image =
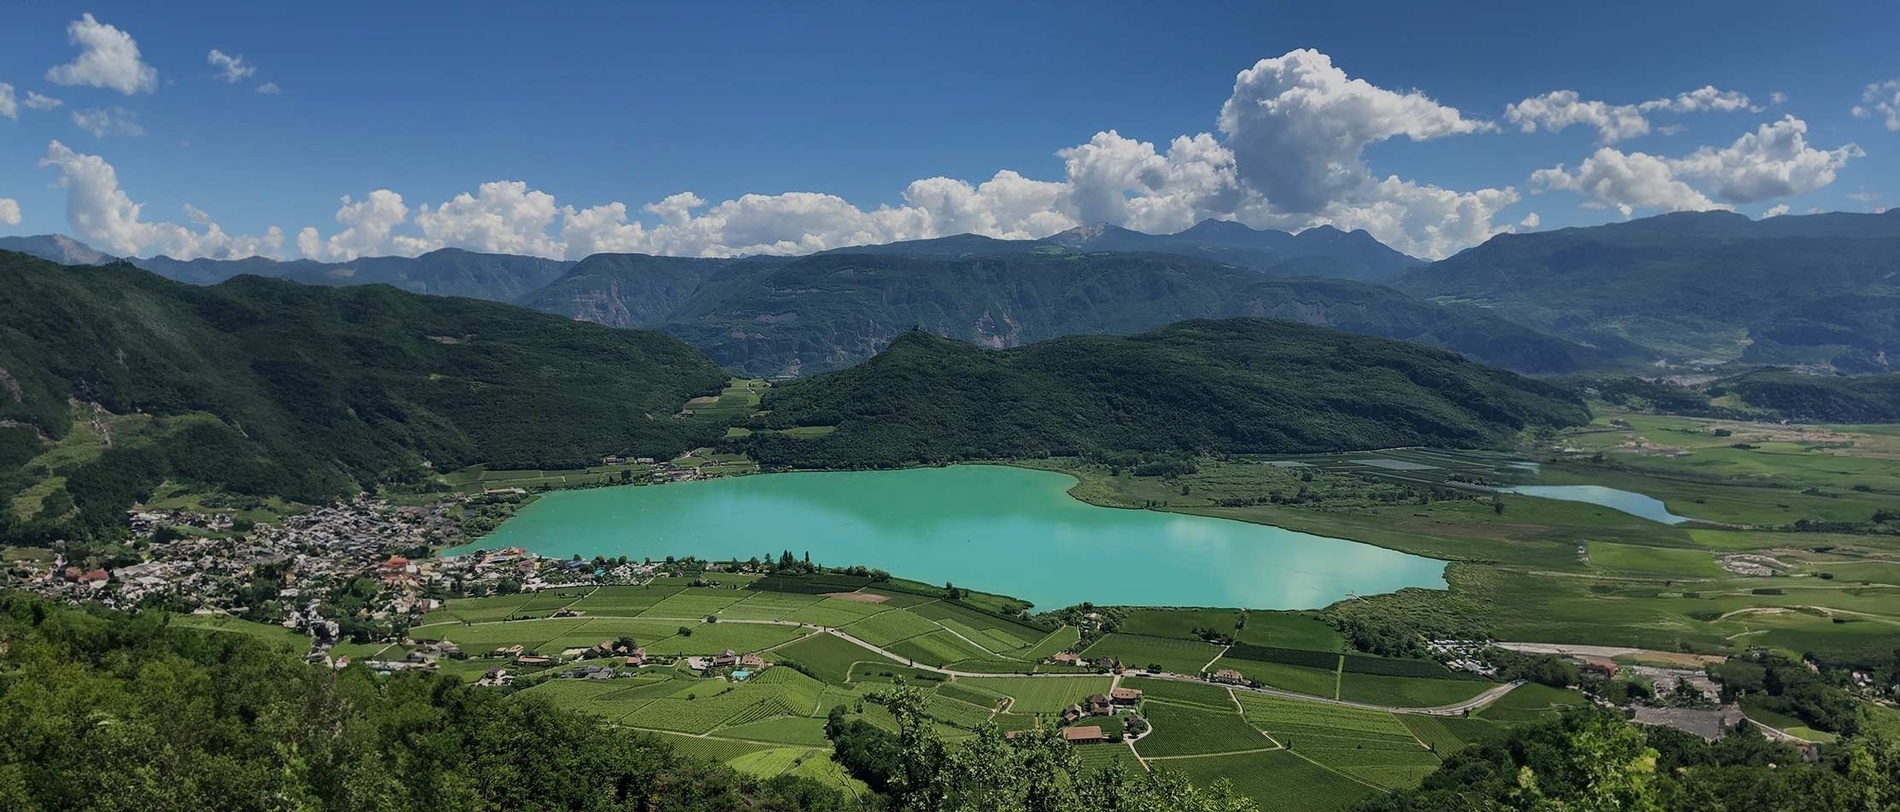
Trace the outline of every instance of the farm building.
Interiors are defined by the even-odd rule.
[[[1090,744],[1105,741],[1105,736],[1101,727],[1093,725],[1089,726],[1076,726],[1066,727],[1062,729],[1063,738],[1071,744]]]

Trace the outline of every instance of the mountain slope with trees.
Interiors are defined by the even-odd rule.
[[[1486,308],[1505,318],[1596,346],[1639,345],[1648,357],[1688,361],[1736,361],[1767,364],[1826,363],[1849,373],[1888,370],[1888,356],[1900,351],[1900,210],[1881,215],[1840,213],[1752,220],[1730,212],[1677,213],[1623,223],[1498,237],[1448,259],[1407,272],[1391,283],[1402,291],[1431,300]]]
[[[555,283],[522,301],[535,308],[615,325],[652,327],[684,339],[733,369],[760,376],[807,374],[842,368],[877,353],[894,337],[914,327],[995,347],[1010,347],[1065,335],[1137,332],[1192,318],[1252,316],[1281,318],[1454,349],[1481,360],[1528,372],[1565,372],[1613,363],[1614,354],[1523,328],[1483,311],[1433,305],[1375,286],[1337,279],[1273,277],[1222,262],[1158,253],[1086,253],[1035,251],[951,256],[947,251],[966,246],[988,251],[1001,241],[970,237],[891,246],[911,254],[848,250],[795,259],[708,260],[616,255],[592,256]]]
[[[671,417],[688,398],[718,391],[728,375],[700,352],[661,334],[605,328],[497,303],[419,296],[382,286],[318,287],[244,276],[208,288],[186,285],[120,264],[89,268],[67,268],[19,254],[0,253],[0,493],[10,495],[34,481],[60,480],[58,510],[12,517],[8,499],[0,499],[0,531],[90,534],[123,524],[123,509],[167,478],[232,492],[324,502],[378,483],[422,481],[430,472],[480,463],[526,468],[575,466],[614,452],[665,454],[708,441],[713,428],[689,425]],[[131,423],[137,436],[103,436],[97,455],[60,461],[59,470],[24,470],[28,461],[78,429],[98,436],[103,426]]]
[[[1555,387],[1476,363],[1444,351],[1287,322],[1245,319],[1191,321],[1136,336],[1071,336],[1000,352],[918,331],[906,332],[875,358],[857,367],[773,388],[754,429],[835,426],[831,433],[811,439],[762,430],[736,443],[766,464],[800,467],[878,467],[984,459],[1126,452],[1168,454],[1317,452],[1404,446],[1477,447],[1507,445],[1525,428],[1578,424],[1589,419],[1582,402]]]

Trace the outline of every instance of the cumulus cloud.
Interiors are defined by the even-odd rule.
[[[1678,178],[1668,160],[1641,152],[1625,153],[1610,147],[1602,147],[1583,161],[1576,171],[1568,171],[1563,165],[1534,172],[1528,182],[1533,192],[1556,190],[1576,191],[1587,197],[1593,205],[1617,207],[1627,218],[1635,208],[1651,208],[1666,211],[1718,209],[1722,207]]]
[[[1610,143],[1650,133],[1650,122],[1637,105],[1612,105],[1602,101],[1582,100],[1578,92],[1571,90],[1557,90],[1539,96],[1531,97],[1507,106],[1505,119],[1527,133],[1543,130],[1555,132],[1577,125],[1588,126],[1598,130],[1601,140]]]
[[[1597,130],[1602,143],[1611,143],[1651,133],[1653,126],[1647,114],[1654,112],[1676,113],[1758,111],[1762,108],[1752,107],[1748,96],[1736,91],[1723,91],[1710,85],[1672,97],[1621,105],[1595,100],[1584,100],[1577,91],[1559,90],[1528,98],[1507,106],[1505,119],[1527,133],[1542,130],[1557,132],[1572,126],[1587,126]],[[1674,125],[1658,129],[1668,135],[1680,131],[1681,127]]]
[[[463,193],[438,206],[420,205],[413,221],[424,236],[418,241],[404,245],[405,249],[425,251],[452,245],[485,252],[560,256],[565,249],[546,231],[556,220],[559,210],[552,194],[531,190],[522,180],[483,183],[474,195]]]
[[[50,110],[62,105],[63,101],[32,91],[28,91],[22,105],[28,108],[36,110]]]
[[[1792,116],[1784,116],[1781,120],[1762,125],[1754,132],[1745,134],[1726,148],[1704,147],[1672,163],[1679,173],[1704,180],[1717,198],[1733,203],[1751,203],[1773,198],[1806,194],[1833,183],[1838,171],[1850,159],[1866,155],[1860,147],[1851,143],[1833,150],[1822,150],[1811,147],[1806,138],[1808,124]]]
[[[115,105],[107,108],[91,108],[76,110],[72,113],[72,119],[75,125],[99,138],[112,137],[135,137],[144,135],[146,131],[137,123],[136,114],[129,110]]]
[[[246,61],[242,55],[229,55],[214,47],[207,55],[207,63],[219,70],[215,77],[227,83],[235,84],[255,74],[257,69]]]
[[[1884,117],[1884,126],[1890,131],[1900,132],[1900,78],[1883,82],[1870,84],[1863,91],[1862,103],[1852,108],[1852,114],[1857,117],[1866,118]]]
[[[745,195],[715,202],[686,191],[649,203],[565,201],[520,179],[484,182],[443,202],[412,205],[391,188],[341,200],[334,229],[302,228],[292,240],[294,255],[336,261],[377,254],[415,254],[444,247],[571,258],[612,251],[698,256],[805,253],[851,245],[974,233],[1012,239],[1041,237],[1086,223],[1105,222],[1150,232],[1173,232],[1210,217],[1294,231],[1321,225],[1365,230],[1384,243],[1417,256],[1439,258],[1503,232],[1541,226],[1537,214],[1500,223],[1503,211],[1521,201],[1516,188],[1450,189],[1372,171],[1364,155],[1368,146],[1396,138],[1424,141],[1497,129],[1417,90],[1390,90],[1351,76],[1321,52],[1298,49],[1238,73],[1230,96],[1218,112],[1215,131],[1148,143],[1107,129],[1072,147],[1055,151],[1062,173],[1042,180],[1006,168],[981,181],[933,176],[911,182],[894,203],[866,209],[835,195],[806,191]],[[1858,147],[1822,151],[1807,145],[1804,124],[1785,118],[1726,146],[1675,158],[1603,147],[1575,167],[1542,169],[1530,178],[1530,191],[1575,190],[1591,205],[1631,213],[1638,209],[1720,208],[1825,184]],[[1744,109],[1743,94],[1707,88],[1619,108],[1562,91],[1515,104],[1505,118],[1520,129],[1588,125],[1619,137],[1650,130],[1649,115]],[[134,243],[182,242],[171,230],[130,230]],[[193,235],[210,234],[215,224],[190,210]]]
[[[1417,91],[1395,92],[1349,76],[1324,53],[1302,48],[1277,58],[1262,60],[1237,75],[1233,93],[1220,110],[1218,124],[1234,157],[1238,177],[1266,198],[1278,212],[1312,213],[1361,191],[1374,182],[1362,156],[1365,146],[1401,136],[1416,141],[1491,130],[1495,125],[1467,117]]]
[[[86,242],[115,254],[145,256],[161,254],[183,259],[202,257],[229,258],[279,254],[284,234],[273,225],[263,236],[229,235],[206,214],[200,231],[174,223],[145,221],[142,217],[142,208],[119,187],[115,169],[101,157],[77,152],[58,141],[51,141],[39,165],[59,172],[58,184],[68,190],[67,219],[74,232]]]
[[[345,227],[322,244],[317,242],[315,228],[304,228],[297,240],[300,252],[306,258],[320,258],[332,260],[350,260],[362,256],[389,252],[394,244],[397,253],[414,254],[422,252],[414,242],[394,243],[391,238],[395,228],[407,219],[409,211],[400,194],[384,188],[371,192],[360,202],[345,194],[334,219]]]
[[[1771,218],[1787,214],[1790,210],[1790,205],[1783,203],[1771,207],[1764,212],[1763,219]]]
[[[1845,163],[1866,153],[1854,143],[1830,150],[1816,149],[1807,142],[1807,123],[1788,115],[1780,120],[1762,125],[1726,147],[1704,146],[1681,158],[1664,158],[1640,152],[1627,153],[1603,146],[1572,172],[1562,165],[1534,172],[1529,182],[1533,191],[1568,190],[1586,195],[1591,205],[1614,206],[1628,215],[1633,209],[1704,210],[1810,193],[1832,183]]]
[[[6,83],[0,83],[0,117],[17,120],[19,104],[17,100],[13,86]]]
[[[21,208],[16,200],[8,198],[0,198],[0,225],[17,226],[22,220]]]
[[[127,33],[111,25],[97,21],[91,13],[84,13],[81,18],[68,25],[68,40],[81,51],[73,62],[55,66],[47,72],[45,79],[59,85],[78,85],[116,90],[127,95],[155,92],[158,82],[156,69],[144,62],[136,41]]]

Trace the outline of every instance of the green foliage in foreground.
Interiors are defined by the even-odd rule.
[[[604,328],[494,303],[413,295],[382,286],[327,288],[242,276],[212,287],[191,287],[122,265],[75,269],[0,251],[0,426],[16,426],[0,437],[0,497],[10,496],[32,482],[61,476],[73,507],[55,514],[7,518],[9,499],[0,498],[0,533],[17,537],[96,536],[117,530],[125,508],[167,479],[232,493],[324,502],[377,484],[421,482],[432,472],[483,463],[502,468],[579,467],[618,452],[665,456],[723,435],[723,426],[670,417],[692,395],[719,391],[729,378],[704,355],[667,336]],[[32,469],[42,434],[57,441],[76,430],[72,399],[121,415],[140,414],[158,418],[136,436],[119,436],[89,456]]]
[[[1142,335],[1067,337],[1008,351],[993,351],[915,331],[902,335],[884,352],[859,367],[774,387],[766,396],[755,429],[832,424],[835,433],[803,440],[765,432],[730,441],[765,463],[806,467],[878,467],[963,460],[1102,454],[1119,451],[1177,453],[1286,453],[1407,446],[1488,447],[1506,445],[1527,427],[1573,425],[1589,419],[1580,401],[1554,387],[1418,345],[1263,319],[1186,322]]]
[[[802,778],[750,779],[706,761],[684,758],[652,736],[610,729],[536,698],[465,686],[454,678],[415,673],[380,678],[358,667],[336,672],[305,665],[295,657],[250,636],[180,628],[159,613],[121,614],[60,608],[37,598],[0,593],[0,808],[11,810],[536,810],[839,810],[859,808],[833,789]]]
[[[1882,739],[1857,740],[1824,753],[1817,763],[1807,764],[1791,746],[1769,742],[1750,727],[1712,743],[1669,728],[1638,728],[1603,710],[1578,710],[1546,723],[1515,728],[1508,736],[1481,739],[1445,759],[1444,765],[1416,789],[1362,802],[1360,812],[1410,812],[1483,810],[1659,812],[1666,809],[1717,812],[1770,809],[1802,812],[1900,809],[1900,743]]]

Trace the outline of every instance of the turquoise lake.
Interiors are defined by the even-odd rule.
[[[1595,485],[1527,485],[1501,489],[1503,492],[1542,498],[1590,503],[1606,507],[1643,518],[1667,524],[1679,524],[1692,519],[1671,514],[1662,501],[1642,494]]]
[[[707,559],[777,557],[783,549],[828,566],[866,565],[914,580],[957,585],[1019,597],[1047,610],[1088,601],[1112,605],[1247,607],[1261,609],[1319,608],[1354,594],[1383,593],[1411,586],[1444,589],[1444,562],[1354,542],[1228,520],[1086,505],[1065,493],[1075,482],[1065,474],[996,466],[956,466],[895,471],[768,474],[653,486],[632,486],[549,493],[467,549],[517,546],[545,556],[626,556],[634,560],[692,555]]]

